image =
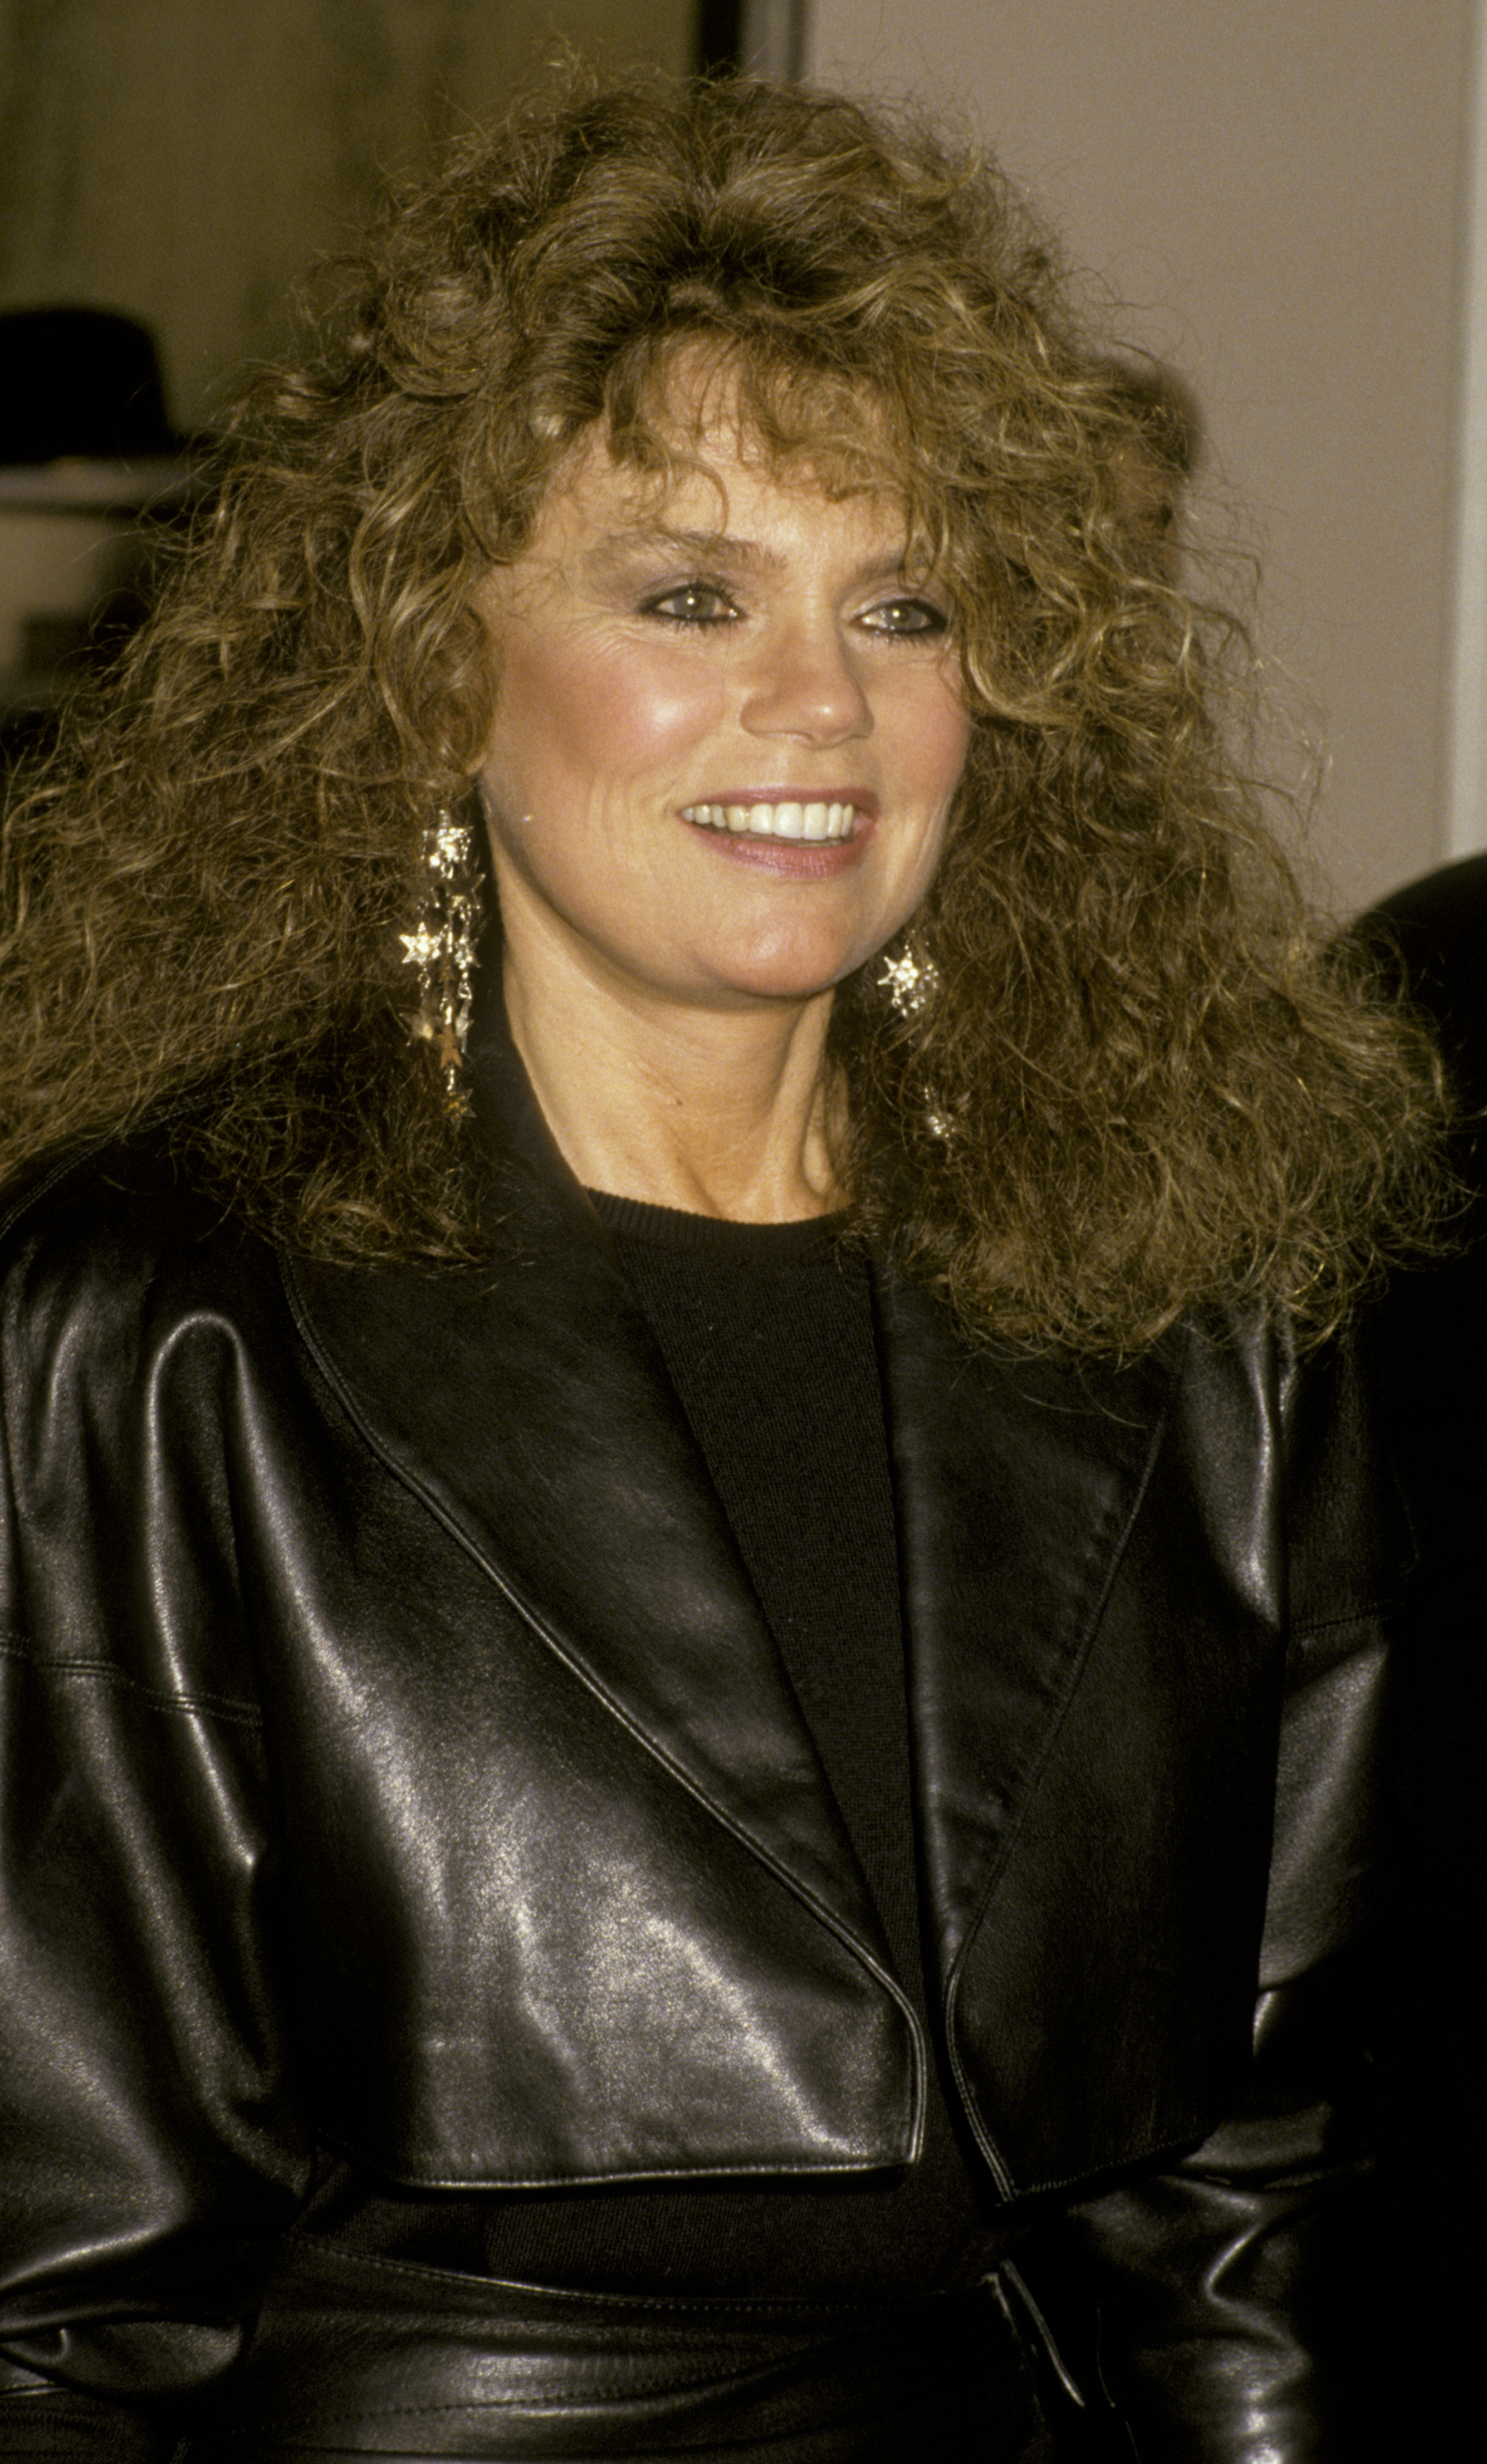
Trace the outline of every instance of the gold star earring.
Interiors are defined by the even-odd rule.
[[[923,1010],[939,987],[939,973],[932,960],[917,955],[911,945],[906,943],[898,958],[885,957],[882,972],[877,979],[878,988],[888,991],[892,1004],[901,1017],[911,1018]]]
[[[448,1111],[456,1118],[469,1109],[460,1074],[471,1015],[473,979],[481,915],[480,875],[473,825],[456,821],[446,806],[440,806],[424,841],[425,909],[414,933],[400,935],[406,959],[418,970],[419,1006],[411,1023],[411,1034],[433,1045]]]

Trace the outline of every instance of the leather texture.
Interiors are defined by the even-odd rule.
[[[471,2458],[727,2457],[730,2464],[893,2464],[911,2453],[990,2453],[1032,2461],[1043,2444],[1031,2374],[1006,2305],[992,2285],[899,2303],[654,2299],[565,2293],[463,2278],[339,2253],[291,2238],[283,2250],[256,2332],[252,2380],[226,2420],[186,2445],[190,2464],[264,2464],[289,2445],[321,2453],[376,2453]]]
[[[926,2052],[722,1512],[602,1225],[556,1157],[509,1047],[488,1031],[477,1062],[494,1254],[478,1271],[346,1270],[277,1256],[180,1187],[155,1141],[78,1163],[24,1205],[5,1239],[0,1308],[6,1464],[0,1506],[4,1793],[0,2453],[93,2453],[79,2418],[164,2459],[194,2419],[194,2460],[281,2452],[230,2443],[277,2346],[273,2288],[321,2146],[419,2190],[869,2169],[906,2162],[920,2143]],[[979,1350],[878,1260],[931,1971],[957,2095],[1081,2389],[1073,2436],[1113,2405],[1115,2449],[1152,2464],[1298,2464],[1354,2454],[1366,1994],[1356,1974],[1372,1902],[1393,1524],[1345,1357],[1304,1386],[1258,1330],[1188,1330],[1123,1368]],[[587,2453],[424,2444],[407,2453]],[[821,2457],[891,2453],[867,2431]]]

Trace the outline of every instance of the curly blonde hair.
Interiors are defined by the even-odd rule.
[[[1424,1038],[1317,945],[1234,742],[1249,656],[1243,627],[1186,601],[1122,519],[1121,454],[1143,450],[1142,417],[1072,319],[1056,250],[994,166],[930,127],[833,97],[740,80],[602,85],[570,77],[391,205],[308,367],[261,383],[237,414],[213,508],[110,690],[77,714],[65,748],[11,816],[4,863],[5,1163],[60,1141],[123,1129],[197,1089],[176,1130],[192,1170],[293,1243],[338,1258],[475,1260],[482,1241],[463,1133],[445,1116],[431,1054],[407,1035],[411,989],[396,934],[417,911],[420,848],[433,809],[463,798],[489,726],[494,680],[472,596],[486,572],[522,552],[554,474],[584,432],[602,426],[616,459],[664,478],[677,454],[665,380],[679,349],[725,358],[744,422],[769,457],[832,487],[887,486],[903,501],[915,549],[951,590],[974,739],[942,870],[908,936],[924,1000],[904,1011],[869,967],[838,994],[830,1045],[849,1094],[843,1173],[858,1219],[981,1331],[1110,1349],[1145,1343],[1181,1310],[1251,1293],[1324,1331],[1384,1260],[1419,1238],[1432,1207],[1440,1097]]]

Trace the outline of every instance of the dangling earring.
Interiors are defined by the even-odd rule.
[[[906,943],[899,958],[885,957],[883,971],[877,980],[878,987],[888,991],[892,1004],[901,1018],[909,1019],[921,1012],[939,988],[940,977],[932,959],[918,956],[910,944]]]
[[[448,1112],[456,1119],[469,1109],[460,1075],[471,1015],[472,986],[481,914],[481,886],[473,826],[455,820],[442,804],[425,837],[423,854],[426,887],[426,907],[414,933],[401,935],[406,961],[418,969],[419,1007],[410,1026],[413,1036],[433,1043]]]
[[[905,943],[899,958],[885,957],[882,972],[877,979],[877,987],[888,993],[891,1004],[900,1019],[906,1022],[921,1016],[940,990],[941,977],[932,958],[919,955],[910,943]],[[926,1087],[923,1097],[922,1122],[932,1137],[944,1146],[956,1136],[953,1123]]]

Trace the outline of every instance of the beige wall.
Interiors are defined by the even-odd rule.
[[[1223,481],[1255,510],[1268,574],[1268,640],[1307,683],[1333,756],[1317,845],[1345,907],[1427,869],[1445,855],[1457,408],[1474,0],[812,0],[809,72],[819,80],[965,102],[1002,156],[1130,310],[1124,327],[1185,372],[1202,399]]]
[[[292,288],[314,253],[345,247],[366,216],[382,171],[417,162],[447,128],[491,117],[558,35],[595,56],[690,66],[696,0],[0,0],[0,307],[62,300],[122,310],[154,325],[161,340],[170,413],[185,428],[207,424],[242,361],[285,347]]]

